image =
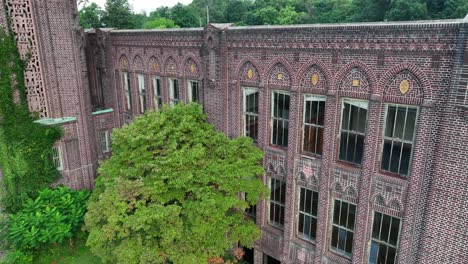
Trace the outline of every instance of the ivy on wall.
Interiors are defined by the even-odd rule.
[[[15,43],[14,36],[0,28],[0,171],[3,176],[0,180],[0,205],[10,212],[17,212],[28,198],[35,198],[40,190],[56,181],[60,175],[50,158],[52,154],[52,145],[61,137],[62,131],[60,127],[50,127],[34,123],[34,118],[28,111],[24,81],[24,63],[21,59]]]

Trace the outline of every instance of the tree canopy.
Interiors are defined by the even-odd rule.
[[[264,173],[260,161],[263,155],[261,151],[253,145],[251,139],[243,137],[231,140],[217,131],[207,122],[200,106],[192,105],[178,105],[172,108],[165,107],[159,112],[150,112],[136,119],[133,123],[113,132],[113,155],[100,167],[95,190],[91,197],[85,221],[85,229],[90,232],[87,244],[93,252],[107,262],[116,263],[206,263],[209,259],[221,257],[236,244],[249,247],[259,238],[260,232],[253,221],[244,215],[244,211],[266,195],[268,191],[258,176]],[[246,200],[240,197],[240,193],[248,193]]]
[[[149,15],[132,13],[128,0],[107,0],[101,23],[107,27],[126,28],[142,28],[145,23],[153,20],[157,17],[173,20],[178,27],[196,27],[207,25],[207,6],[209,10],[210,22],[219,23],[233,23],[240,25],[287,24],[356,22],[389,21],[462,18],[468,13],[468,1],[464,0],[194,0],[188,5],[177,4],[173,7],[160,7]],[[83,27],[88,27],[100,24],[82,23]],[[94,10],[92,13],[99,14],[98,10]],[[137,22],[133,17],[140,16]],[[98,17],[98,14],[91,17]]]

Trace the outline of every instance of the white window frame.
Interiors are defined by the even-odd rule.
[[[107,130],[100,132],[100,145],[102,153],[106,153],[110,152],[109,135],[109,131]]]
[[[298,197],[297,204],[297,209],[298,207],[297,214],[297,226],[296,230],[297,234],[298,237],[307,241],[311,241],[315,243],[316,239],[307,237],[302,235],[302,234],[299,230],[299,223],[301,215],[301,213],[306,216],[313,218],[318,222],[319,199],[319,193],[316,191],[312,189],[301,186],[298,186],[298,191],[299,189],[297,196]],[[300,202],[301,204],[301,189],[304,189],[304,193],[306,194],[306,191],[311,191],[312,196],[311,201],[311,208],[313,212],[313,194],[316,193],[317,195],[317,211],[315,216],[304,211],[301,211]],[[318,227],[315,231],[317,236],[317,233]],[[304,197],[304,202],[306,201],[306,197]],[[305,208],[305,203],[304,206]]]
[[[260,95],[258,89],[253,87],[244,87],[243,90],[243,135],[246,136],[250,136],[248,135],[247,134],[247,116],[252,117],[256,117],[257,121],[257,130],[259,127],[259,113],[249,112],[247,112],[247,107],[246,96],[252,94],[257,93],[258,99]],[[258,132],[260,131],[257,131],[257,138],[253,138],[254,142],[258,140]],[[259,110],[259,104],[257,107],[258,107]],[[260,105],[260,101],[259,99],[259,103]]]
[[[380,157],[380,169],[385,172],[399,175],[403,177],[407,177],[411,174],[411,170],[414,150],[415,146],[416,134],[418,126],[419,111],[419,107],[412,105],[395,104],[391,103],[385,103],[385,113],[384,124],[382,133],[382,137]],[[384,136],[387,128],[387,123],[388,111],[389,107],[402,107],[415,109],[416,111],[415,121],[413,131],[412,140],[410,141],[408,140]],[[410,156],[407,174],[402,174],[388,170],[384,170],[382,167],[382,164],[384,153],[385,140],[397,141],[397,142],[409,144],[412,146]],[[407,113],[405,119],[405,123],[403,131],[403,137],[404,137],[406,126]],[[400,162],[398,171],[400,171],[402,153],[400,153],[399,163]],[[391,161],[391,152],[389,158]],[[388,168],[390,169],[391,164]],[[392,146],[393,148],[393,143]]]
[[[341,161],[360,166],[362,165],[362,160],[364,157],[365,147],[366,149],[365,142],[366,136],[367,124],[369,113],[369,101],[365,100],[356,99],[348,98],[343,98],[341,101],[340,117],[339,134],[338,157],[339,160]],[[345,159],[340,159],[341,153],[341,140],[342,142],[341,134],[344,130],[347,134],[349,138],[349,134],[351,134],[360,135],[364,137],[363,146],[363,155],[360,163],[349,161]],[[345,105],[345,102],[353,106],[357,106],[357,107],[366,109],[367,110],[366,117],[364,132],[361,132],[352,130],[344,129],[342,128],[343,124],[343,113]],[[349,115],[348,117],[348,128],[349,126]],[[356,138],[356,143],[357,141],[357,136]]]
[[[58,169],[56,170],[62,171],[63,169],[63,164],[62,149],[61,145],[57,145],[59,144],[52,146],[52,161],[55,166]]]
[[[271,109],[270,126],[271,130],[270,131],[270,143],[272,146],[276,146],[280,148],[287,148],[289,145],[288,138],[286,138],[286,146],[275,144],[273,144],[273,134],[274,136],[273,130],[274,120],[278,120],[283,122],[283,125],[285,120],[288,124],[288,137],[289,135],[289,125],[290,119],[289,115],[290,109],[288,109],[288,119],[286,119],[279,117],[274,117],[274,110],[275,104],[274,100],[275,96],[274,95],[275,93],[279,94],[288,95],[289,97],[289,107],[291,107],[290,94],[290,92],[279,90],[273,90],[271,93],[271,104],[270,111]]]
[[[125,103],[125,108],[127,111],[131,111],[132,107],[131,98],[131,90],[130,85],[129,72],[122,72],[122,78],[124,91]]]
[[[305,140],[305,127],[308,126],[315,128],[320,128],[324,130],[325,128],[325,120],[324,121],[324,125],[306,123],[306,112],[307,102],[309,101],[314,102],[312,101],[325,102],[325,107],[323,111],[325,113],[326,105],[326,96],[315,95],[311,94],[304,94],[304,102],[303,113],[302,134],[302,138],[301,149],[303,153],[305,153],[320,156],[323,154],[323,143],[324,139],[322,137],[322,154],[319,154],[315,152],[311,152],[307,151],[304,150]],[[316,137],[316,141],[315,145],[317,149],[317,135]],[[326,132],[324,132],[323,133],[323,137],[325,133]],[[324,113],[324,119],[325,119],[325,115]]]
[[[372,226],[370,234],[370,239],[368,255],[368,262],[371,264],[370,260],[372,248],[372,242],[374,241],[378,244],[382,244],[388,247],[394,248],[395,250],[395,262],[393,263],[397,263],[398,253],[400,242],[401,235],[401,231],[403,219],[395,216],[383,213],[379,211],[374,210],[372,216]],[[376,212],[382,214],[382,219],[384,215],[390,216],[391,217],[391,221],[393,221],[392,217],[393,218],[399,219],[399,223],[398,232],[397,242],[396,246],[384,241],[373,238],[373,232],[375,216]],[[392,225],[390,223],[390,227],[388,236],[390,236],[391,228]],[[381,231],[382,223],[380,223],[380,227],[379,234]],[[378,254],[377,252],[377,256],[378,258]]]
[[[147,77],[143,74],[140,73],[138,74],[137,75],[138,88],[139,94],[139,107],[140,113],[144,113],[146,110],[146,94],[145,77]]]
[[[271,193],[272,191],[268,204],[268,223],[273,226],[282,229],[284,229],[285,224],[286,220],[285,221],[286,211],[285,213],[286,205],[286,190],[287,186],[286,181],[282,179],[278,179],[273,177],[269,177],[269,185],[271,189],[272,182],[273,180],[278,181],[279,181],[280,184],[284,184],[284,194],[285,192],[284,198],[285,200],[283,205],[280,201],[276,201],[272,199],[274,195],[273,190],[272,188]],[[272,204],[275,204],[281,207],[283,211],[282,217],[283,219],[283,224],[279,223],[276,222],[271,219],[270,218],[270,213],[272,209]],[[280,188],[280,192],[279,196],[281,200],[281,186]],[[276,187],[276,182],[275,185]],[[273,215],[274,217],[274,212]]]
[[[345,200],[334,198],[333,201],[332,205],[331,222],[330,239],[329,246],[331,251],[348,259],[351,259],[353,253],[355,249],[354,245],[355,241],[356,229],[356,223],[358,208],[356,204]],[[339,212],[341,215],[341,206],[343,202],[348,204],[349,205],[354,205],[355,207],[354,224],[354,229],[352,230],[350,229],[346,226],[341,226],[341,224],[337,224],[333,223],[335,211],[335,201],[340,201],[341,203],[340,208],[340,212]],[[347,232],[352,232],[353,234],[352,248],[351,253],[347,253],[346,250],[346,244],[345,245],[345,250],[341,250],[337,248],[335,248],[331,245],[333,233],[333,226],[337,226],[338,230],[341,229],[345,230]],[[348,220],[349,212],[348,210],[347,220]],[[338,235],[338,240],[339,238],[339,233]],[[347,225],[348,221],[346,221]],[[337,221],[340,222],[340,220]],[[345,238],[345,244],[346,240]]]
[[[200,82],[197,80],[187,80],[187,89],[188,101],[189,103],[194,102],[200,103]],[[197,97],[195,102],[193,98],[194,97],[192,88],[193,88],[194,83],[198,84],[197,85]]]
[[[161,78],[157,76],[152,76],[153,90],[153,97],[154,95],[153,102],[153,106],[154,110],[157,110],[161,108],[163,104],[163,100],[161,82]]]
[[[180,101],[180,93],[179,80],[175,78],[168,78],[169,87],[170,103],[173,106],[179,103]],[[175,97],[175,93],[176,87],[174,87],[174,83],[177,82],[177,93],[178,97],[176,99]]]

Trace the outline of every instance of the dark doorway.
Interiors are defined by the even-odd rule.
[[[254,251],[253,247],[252,249],[247,248],[243,248],[244,252],[245,253],[243,257],[243,261],[248,264],[254,264]]]
[[[269,255],[264,254],[263,260],[264,264],[281,264],[281,262],[274,258],[269,256]]]

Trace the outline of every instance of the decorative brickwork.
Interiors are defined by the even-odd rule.
[[[464,239],[468,223],[467,206],[468,144],[465,139],[468,128],[468,109],[466,105],[466,54],[468,23],[459,20],[415,22],[280,26],[235,27],[222,24],[210,25],[205,29],[137,30],[93,30],[83,34],[77,25],[75,1],[8,0],[7,4],[22,55],[33,54],[26,72],[29,106],[45,116],[51,113],[56,117],[74,116],[77,120],[64,125],[65,135],[60,143],[65,154],[63,178],[60,182],[76,188],[92,187],[98,160],[108,156],[100,150],[99,134],[132,121],[138,111],[138,94],[136,73],[145,75],[147,85],[148,109],[154,108],[152,75],[159,76],[162,101],[169,104],[168,78],[179,78],[181,102],[187,100],[187,80],[199,80],[201,101],[210,123],[230,137],[243,135],[243,87],[255,87],[259,91],[258,138],[256,144],[266,153],[263,162],[266,173],[262,178],[267,185],[269,176],[286,182],[284,228],[273,227],[268,222],[269,203],[264,200],[257,205],[256,223],[263,230],[263,236],[255,245],[255,264],[261,264],[265,253],[285,263],[368,263],[374,210],[402,218],[397,263],[465,263],[468,258]],[[384,125],[386,118],[385,110],[388,103],[417,106],[418,110],[415,138],[409,176],[389,175],[380,171]],[[361,164],[351,165],[338,160],[342,101],[345,96],[368,101],[363,160]],[[303,142],[304,94],[322,95],[326,99],[322,156],[306,156],[301,152]],[[352,256],[345,257],[330,250],[334,198],[357,204]],[[301,186],[319,193],[316,241],[312,243],[297,236],[298,194]],[[290,96],[288,127],[288,147],[283,149],[270,146],[271,132],[271,93],[274,89],[288,92]],[[122,70],[129,73],[133,109],[126,110],[121,74]],[[89,99],[102,91],[104,112],[92,112],[93,102]],[[0,26],[5,20],[0,7]]]

